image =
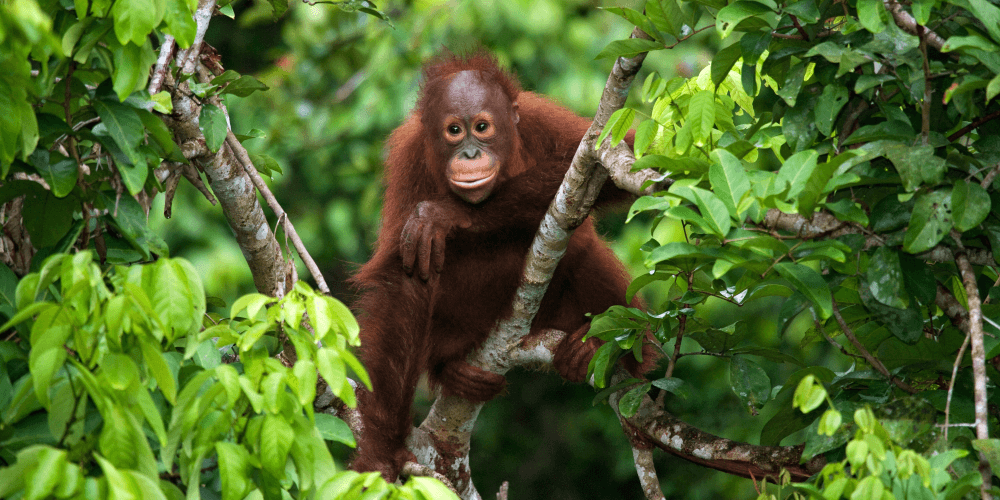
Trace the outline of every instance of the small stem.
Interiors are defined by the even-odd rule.
[[[853,333],[842,316],[835,300],[832,304],[833,308],[833,314],[841,329],[852,344],[872,367],[888,379],[899,388],[910,394],[915,394],[917,391],[897,377],[891,374],[880,360],[872,355],[860,342]]]

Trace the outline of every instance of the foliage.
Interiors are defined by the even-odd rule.
[[[919,483],[939,494],[945,465],[965,481],[978,466],[968,426],[934,431],[950,411],[951,423],[973,421],[970,358],[960,359],[959,379],[952,380],[951,367],[966,334],[956,326],[968,320],[967,291],[952,256],[986,250],[993,257],[976,261],[975,272],[987,329],[986,360],[1000,356],[999,306],[989,300],[997,294],[1000,215],[996,170],[1000,161],[1000,121],[999,7],[989,2],[915,2],[894,14],[878,0],[777,2],[741,0],[737,2],[649,0],[644,14],[626,9],[612,10],[645,29],[654,41],[634,39],[612,43],[602,56],[619,56],[676,43],[711,27],[727,43],[699,75],[689,78],[648,75],[641,91],[646,107],[623,110],[611,118],[604,134],[618,142],[634,116],[642,117],[636,129],[636,168],[657,168],[675,181],[667,191],[636,200],[628,216],[653,216],[652,238],[642,247],[648,272],[632,282],[630,295],[645,287],[661,287],[664,299],[646,312],[621,307],[595,319],[591,334],[616,344],[600,351],[591,366],[600,381],[609,362],[629,349],[648,326],[666,344],[692,339],[702,348],[678,355],[709,354],[730,365],[732,391],[751,415],[778,407],[761,431],[761,445],[805,440],[807,458],[822,452],[833,460],[820,479],[824,498],[878,498],[851,491],[874,491],[899,492]],[[777,315],[778,335],[801,335],[797,352],[775,350],[751,336],[755,318],[743,314],[705,318],[721,302],[752,308],[772,303],[782,297]],[[859,428],[852,441],[837,418],[804,406],[805,415],[790,408],[795,386],[805,380],[824,382],[834,409],[854,414]],[[832,359],[804,362],[814,344],[827,342],[853,362],[846,372],[836,373],[821,365],[838,366]],[[913,416],[888,412],[906,401],[928,414],[919,427],[899,425]],[[778,365],[797,369],[780,384],[763,368]],[[681,225],[680,240],[670,240],[658,226]],[[913,35],[892,17],[917,19]],[[996,394],[996,363],[987,370],[990,392]],[[621,398],[621,411],[629,414],[634,396]],[[998,415],[994,405],[988,420],[996,436]],[[975,450],[996,449],[996,441],[976,444]],[[882,411],[861,410],[863,404],[878,405]],[[899,432],[890,439],[883,430],[892,426]],[[945,41],[935,47],[931,29]],[[799,221],[797,226],[781,226],[782,219]],[[946,304],[961,304],[960,314]]]
[[[20,222],[25,233],[4,250],[0,272],[0,313],[7,322],[0,331],[16,332],[0,343],[0,497],[7,498],[275,498],[351,498],[378,493],[389,498],[431,498],[454,497],[437,480],[419,479],[397,488],[373,474],[338,472],[327,441],[354,446],[351,432],[339,418],[313,412],[319,373],[335,395],[353,406],[349,372],[367,384],[367,376],[348,348],[358,344],[358,325],[342,302],[318,294],[300,282],[280,300],[254,294],[237,300],[229,317],[207,312],[209,303],[223,307],[217,299],[206,299],[201,279],[188,261],[167,258],[167,243],[146,225],[150,199],[165,188],[164,163],[188,163],[163,118],[173,106],[166,90],[151,95],[145,89],[156,58],[152,44],[169,35],[184,49],[195,40],[194,0],[156,0],[137,2],[17,0],[0,4],[0,107],[0,200],[5,228]],[[191,90],[199,99],[228,95],[243,97],[268,88],[255,78],[228,70],[206,84],[191,83]],[[220,149],[228,128],[223,110],[205,102],[198,123],[210,151]],[[297,349],[295,362],[288,367],[272,357],[282,349],[279,336]],[[255,155],[253,160],[264,175],[281,168],[265,155]],[[367,2],[360,11],[384,18]],[[179,81],[191,78],[170,67],[171,76]],[[340,2],[339,8],[358,9],[360,2]],[[279,15],[288,2],[270,3]],[[219,350],[229,345],[240,361]],[[18,261],[12,247],[27,257]]]
[[[398,498],[437,498],[451,494],[438,482],[418,479],[398,489],[384,483],[377,474],[338,473],[326,441],[354,445],[350,429],[339,418],[313,412],[318,372],[335,393],[351,403],[346,366],[364,381],[368,376],[345,347],[359,343],[357,323],[343,304],[300,283],[281,300],[259,295],[244,296],[233,305],[231,318],[208,313],[201,282],[191,265],[184,260],[163,258],[151,264],[111,268],[105,274],[86,251],[71,255],[59,254],[49,257],[38,272],[24,277],[16,288],[17,313],[2,329],[16,326],[20,341],[0,342],[0,386],[7,387],[0,402],[0,458],[9,465],[0,469],[0,495],[4,498],[220,498],[356,498],[363,488],[377,488]],[[297,345],[295,365],[287,367],[272,356],[280,347],[274,332],[279,331]],[[222,363],[226,345],[238,350],[240,363]]]

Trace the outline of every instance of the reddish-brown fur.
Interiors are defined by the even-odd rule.
[[[373,392],[361,391],[359,403],[364,427],[353,469],[378,471],[392,481],[409,455],[403,443],[412,426],[411,406],[418,377],[424,372],[447,393],[478,401],[489,400],[504,388],[504,377],[466,365],[464,358],[484,341],[497,321],[511,314],[511,300],[521,277],[524,259],[536,231],[590,122],[540,96],[520,90],[515,79],[498,68],[491,56],[477,55],[467,59],[450,58],[426,68],[421,97],[416,110],[389,138],[383,222],[374,254],[352,280],[363,291],[355,307],[361,311],[362,360],[372,378]],[[473,206],[449,191],[440,135],[425,124],[434,117],[450,75],[469,70],[479,71],[482,80],[506,95],[507,117],[513,116],[512,102],[517,101],[519,120],[513,144],[503,146],[507,156],[495,188],[486,200]],[[599,313],[616,304],[623,304],[629,278],[609,248],[600,240],[589,218],[573,235],[532,326],[532,332],[553,328],[570,334],[557,349],[554,367],[568,380],[581,381],[598,342],[580,342],[590,325],[585,313]],[[448,235],[443,266],[426,281],[404,269],[401,244],[410,237],[417,219],[442,226]],[[628,195],[610,184],[604,187],[598,203],[628,199]],[[430,249],[418,249],[416,260],[429,259]],[[653,362],[653,350],[647,349],[643,369]]]

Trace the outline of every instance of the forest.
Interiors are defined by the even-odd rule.
[[[529,0],[465,2],[457,0],[0,0],[0,354],[0,499],[51,499],[549,498],[942,499],[1000,498],[1000,255],[1000,24],[1000,4],[994,0]],[[431,160],[444,142],[479,148],[503,166],[482,197]],[[488,126],[476,121],[457,143],[423,131],[429,122],[485,95]],[[435,63],[453,57],[483,76],[437,75]],[[383,413],[403,424],[391,453],[382,451]],[[617,259],[629,276],[618,285],[602,281]],[[574,320],[551,319],[553,295]],[[402,293],[375,299],[367,286]],[[473,82],[452,101],[454,81]],[[463,335],[459,349],[434,342]],[[489,266],[510,269],[498,281]]]

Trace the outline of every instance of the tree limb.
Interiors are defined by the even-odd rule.
[[[956,243],[958,250],[955,255],[955,260],[965,288],[967,297],[969,317],[967,334],[971,339],[971,352],[974,382],[974,399],[976,435],[978,439],[989,439],[988,423],[985,354],[982,320],[982,309],[976,279],[976,275],[966,254],[965,248],[961,240],[961,234],[953,230],[951,235]],[[982,498],[988,500],[992,498],[989,492],[991,485],[992,474],[990,464],[984,453],[980,452],[980,472],[983,479],[981,487]]]

